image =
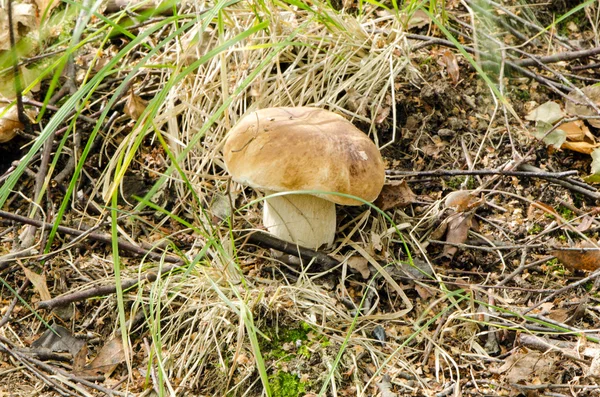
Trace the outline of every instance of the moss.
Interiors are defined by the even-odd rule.
[[[517,89],[514,93],[516,98],[519,100],[523,101],[527,101],[531,100],[531,95],[529,91],[528,90],[524,90]]]
[[[535,224],[528,229],[528,234],[533,235],[539,234],[539,233],[543,231],[543,227],[542,226],[538,224]]]
[[[570,209],[564,206],[560,205],[557,210],[557,211],[561,216],[563,218],[568,221],[574,219],[575,217],[575,213]]]
[[[271,376],[269,381],[273,395],[275,397],[296,397],[304,394],[306,385],[302,382],[298,376],[282,371],[280,371],[275,374]]]
[[[283,328],[276,332],[272,330],[266,332],[271,341],[263,341],[261,350],[264,351],[267,358],[279,360],[288,361],[295,357],[300,356],[304,358],[310,358],[311,354],[310,347],[313,343],[317,342],[323,344],[328,342],[327,338],[320,335],[315,338],[312,334],[317,333],[308,323],[302,322],[296,328]],[[292,343],[298,347],[294,350],[284,349],[284,345]],[[297,341],[301,341],[300,345]]]

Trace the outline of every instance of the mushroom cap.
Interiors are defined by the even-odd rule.
[[[378,148],[367,136],[350,122],[341,116],[322,109],[310,107],[278,107],[258,110],[245,115],[229,132],[224,148],[224,158],[227,169],[235,181],[262,190],[277,191],[315,190],[343,193],[359,197],[367,201],[375,200],[383,187],[385,176],[384,163]],[[329,194],[314,194],[319,197],[343,205],[361,205],[362,202],[345,197]]]

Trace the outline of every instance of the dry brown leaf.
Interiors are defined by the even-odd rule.
[[[404,22],[409,30],[413,28],[420,28],[428,25],[431,23],[431,19],[427,13],[422,10],[418,10],[410,15],[410,19],[407,15]]]
[[[425,301],[429,300],[432,297],[436,295],[436,290],[425,285],[415,284],[414,288],[417,293],[422,300]]]
[[[566,149],[577,152],[590,155],[596,148],[600,147],[599,143],[592,144],[586,141],[576,142],[565,141],[561,146],[562,149]]]
[[[368,260],[362,257],[357,256],[353,256],[349,258],[347,262],[350,267],[355,270],[359,272],[363,278],[364,279],[368,279],[370,275],[370,271],[368,265]]]
[[[4,143],[12,140],[15,136],[18,130],[22,130],[24,126],[19,120],[17,107],[13,106],[5,112],[6,108],[4,107],[0,107],[0,143]]]
[[[458,84],[460,77],[460,71],[457,59],[453,52],[449,50],[443,50],[440,55],[441,55],[438,61],[439,64],[445,67],[448,74],[451,77],[453,84]]]
[[[580,232],[584,232],[586,231],[592,226],[594,219],[592,216],[586,215],[581,219],[581,222],[577,225],[575,229]]]
[[[83,346],[75,356],[74,355],[73,362],[73,371],[76,375],[80,373],[84,370],[86,363],[88,350],[87,345],[84,344]]]
[[[587,105],[584,96],[588,98],[590,101],[598,106],[600,105],[600,86],[592,85],[594,86],[588,86],[581,88],[583,95],[574,90],[568,95],[568,99],[565,102],[565,109],[567,113],[577,116],[598,116],[598,114],[591,106]],[[594,127],[600,128],[600,119],[585,120]],[[573,102],[580,102],[576,103]]]
[[[567,140],[562,144],[561,148],[570,150],[586,154],[591,154],[593,150],[600,146],[600,144],[592,133],[590,132],[588,127],[580,120],[562,124],[559,128],[565,132]]]
[[[391,381],[390,376],[386,374],[382,377],[381,381],[376,384],[380,391],[380,396],[383,397],[397,397],[397,394],[392,391],[393,386],[392,385]]]
[[[50,300],[51,296],[47,287],[46,278],[43,274],[41,275],[34,272],[23,266],[23,269],[27,278],[32,284],[36,290],[40,295],[42,301]]]
[[[445,203],[445,207],[453,209],[457,212],[463,212],[471,210],[479,206],[484,203],[484,199],[472,195],[470,191],[459,190],[450,193],[446,196]]]
[[[346,107],[351,111],[355,113],[360,116],[366,117],[367,115],[368,102],[368,98],[359,93],[355,88],[348,88],[346,95],[347,96],[346,103]]]
[[[60,0],[35,0],[38,10],[38,15],[41,19],[45,14],[47,18],[54,7],[55,8],[60,2]]]
[[[471,229],[473,225],[473,213],[456,213],[448,218],[448,227],[446,233],[446,242],[456,244],[461,244],[465,243],[468,237],[468,233]],[[443,255],[448,258],[453,258],[458,250],[458,247],[451,245],[445,245],[443,251]]]
[[[517,384],[521,382],[525,382],[529,383],[535,380],[545,383],[552,381],[554,374],[556,374],[556,365],[560,360],[556,354],[547,354],[535,351],[528,351],[515,353],[506,358],[502,366],[491,370],[492,373],[504,375],[504,383],[510,383]]]
[[[415,202],[417,196],[410,188],[405,180],[399,182],[396,181],[385,184],[380,194],[374,204],[384,211],[395,208],[403,208]]]
[[[98,354],[89,365],[86,366],[83,372],[85,374],[92,375],[103,374],[106,378],[113,372],[117,365],[125,361],[125,354],[123,346],[122,339],[119,337],[108,341],[101,349]]]
[[[595,137],[590,133],[589,129],[581,120],[578,120],[560,125],[559,128],[566,132],[566,136],[568,140],[575,141],[582,141],[587,137],[595,141]]]
[[[572,270],[596,271],[600,266],[600,250],[594,249],[594,246],[589,243],[585,242],[577,245],[583,250],[564,250],[558,249],[550,250],[549,254],[554,256],[566,267]]]
[[[138,96],[133,93],[133,89],[131,91],[124,108],[124,113],[130,116],[133,120],[137,121],[147,107],[147,102]]]
[[[13,3],[12,7],[13,27],[14,27],[15,39],[17,41],[31,31],[37,28],[38,24],[36,20],[36,10],[33,4],[21,3]],[[10,49],[10,43],[7,8],[3,7],[0,7],[0,51]],[[20,28],[16,29],[18,25]]]

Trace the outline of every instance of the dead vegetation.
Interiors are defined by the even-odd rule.
[[[419,9],[418,4],[340,2],[204,2],[163,3],[164,7],[130,3],[124,12],[117,3],[90,9],[49,1],[11,8],[20,30],[6,39],[1,47],[2,257],[0,258],[0,390],[12,395],[239,395],[239,396],[598,395],[598,7],[592,0],[569,7],[557,5],[550,16],[536,4],[449,2]],[[386,163],[387,186],[373,205],[337,208],[337,233],[332,249],[313,251],[276,239],[263,232],[261,193],[230,181],[221,155],[226,134],[246,113],[266,107],[315,106],[343,115],[377,143]],[[11,45],[6,40],[30,44],[18,47],[19,84],[15,85]]]

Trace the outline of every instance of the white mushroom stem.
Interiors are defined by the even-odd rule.
[[[263,224],[271,234],[283,240],[291,242],[307,248],[316,249],[323,245],[331,246],[334,240],[336,228],[336,215],[334,203],[311,195],[297,194],[291,194],[269,198],[265,200],[263,216]]]

